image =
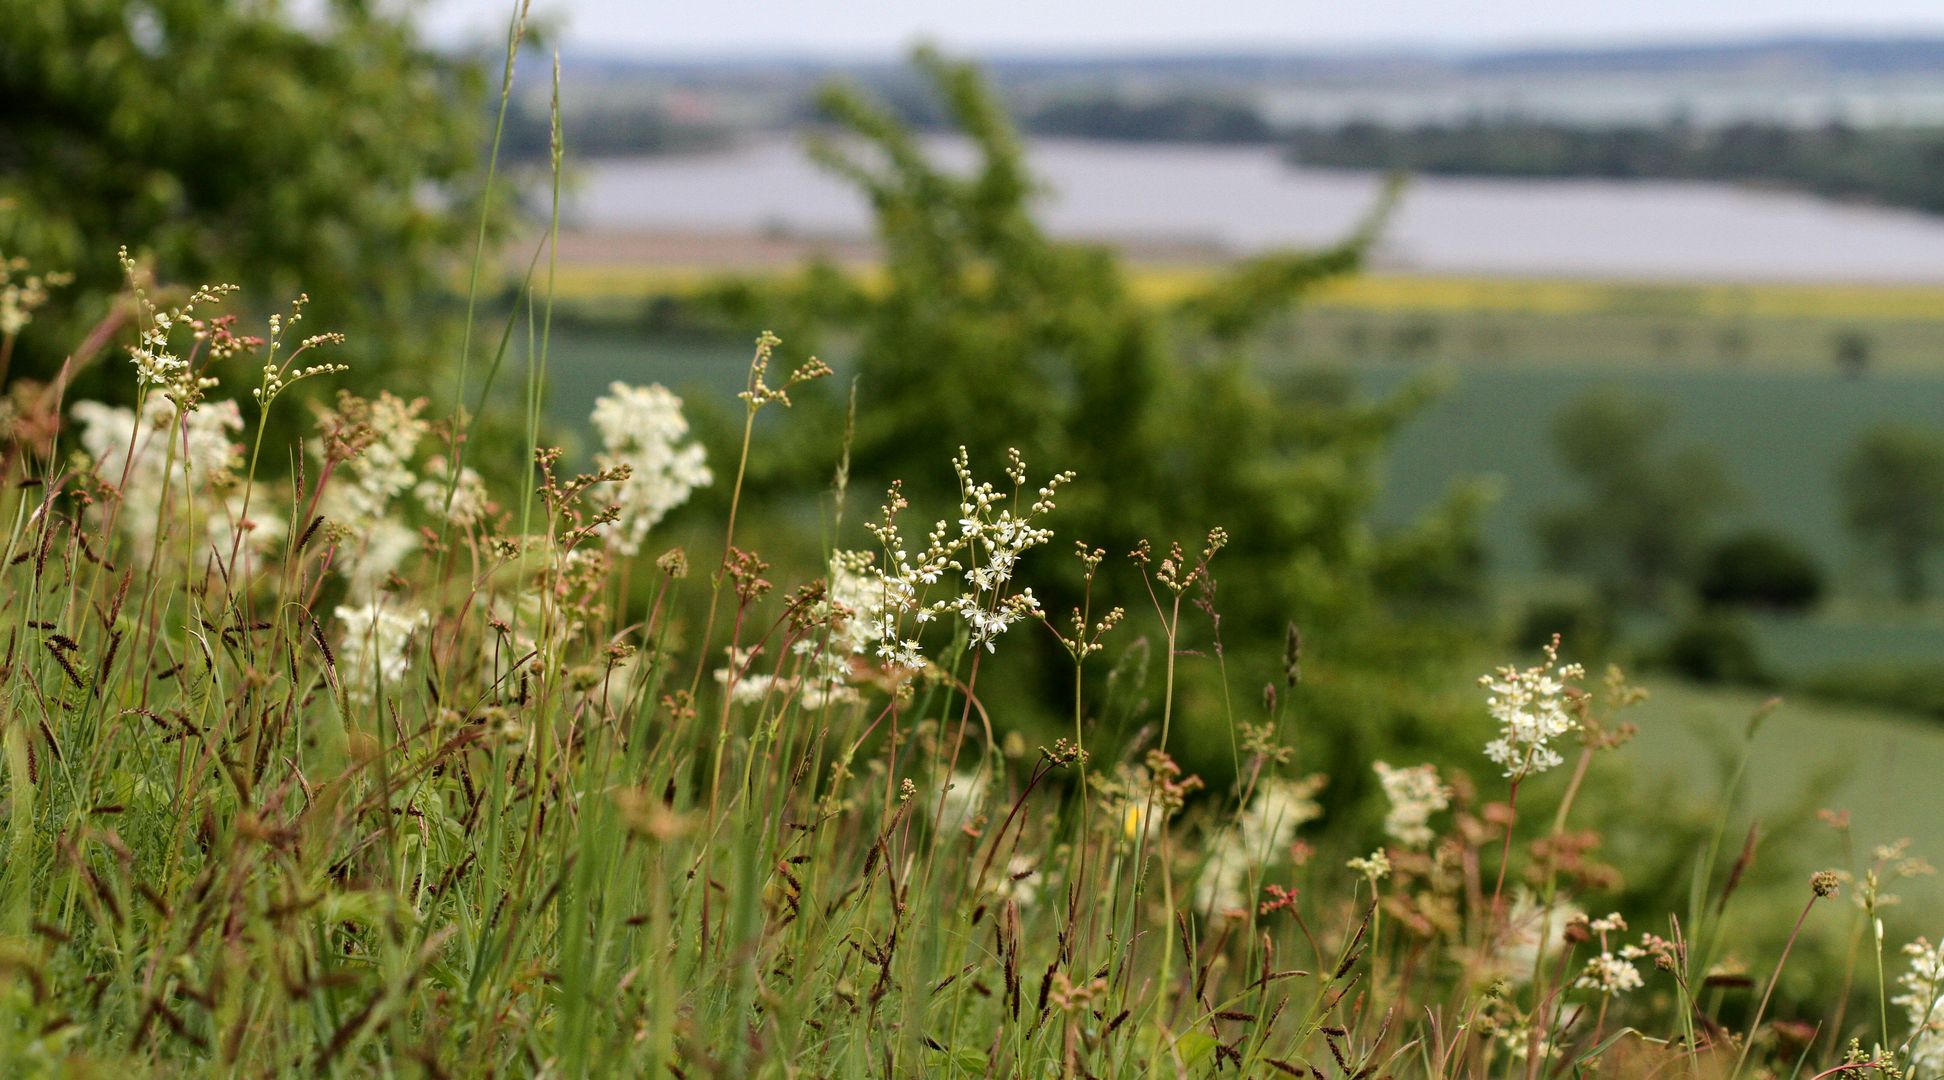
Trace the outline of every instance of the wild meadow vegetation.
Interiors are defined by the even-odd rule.
[[[1929,943],[1886,941],[1877,918],[1895,881],[1928,870],[1899,846],[1797,882],[1800,915],[1777,954],[1731,964],[1737,884],[1754,856],[1719,828],[1695,855],[1690,904],[1634,923],[1601,905],[1618,881],[1576,813],[1588,777],[1629,741],[1635,691],[1617,670],[1591,679],[1557,650],[1482,678],[1465,729],[1478,748],[1468,767],[1363,762],[1384,804],[1347,860],[1312,842],[1324,786],[1296,699],[1307,658],[1295,628],[1279,644],[1279,677],[1222,708],[1232,774],[1215,787],[1179,765],[1178,666],[1223,669],[1218,627],[1227,532],[1111,552],[1059,534],[1063,504],[1085,479],[960,453],[939,464],[956,496],[917,507],[895,483],[874,509],[845,521],[845,473],[830,496],[832,551],[816,577],[778,582],[736,529],[755,437],[732,460],[709,461],[666,389],[615,385],[592,416],[603,447],[584,472],[536,442],[523,485],[496,490],[465,462],[467,419],[427,417],[425,402],[339,391],[277,480],[265,479],[263,433],[297,381],[353,381],[295,307],[252,337],[219,310],[227,290],[207,287],[170,303],[131,260],[133,408],[64,400],[61,385],[18,384],[9,400],[4,961],[0,1057],[13,1073],[658,1075],[1429,1075],[1934,1073],[1940,1063],[1944,963]],[[1032,746],[987,709],[981,677],[1035,637],[1065,656],[1070,728]],[[1778,1017],[1770,1005],[1798,933],[1813,923],[1848,934],[1845,985],[1818,986],[1827,1015]],[[749,430],[831,372],[818,361],[784,364],[764,335],[740,397]],[[730,506],[709,543],[659,549],[656,527],[700,487],[727,485]],[[1049,611],[1034,586],[1061,559],[1078,566],[1080,606]],[[45,296],[33,287],[7,293],[16,322]]]
[[[116,289],[86,293],[101,266],[0,263],[0,357],[66,357],[10,370],[0,424],[0,639],[0,1073],[9,1076],[1484,1076],[1929,1077],[1944,1070],[1944,970],[1921,845],[1861,838],[1842,809],[1787,802],[1752,764],[1776,703],[1754,709],[1710,788],[1634,761],[1648,693],[1561,627],[1507,645],[1479,585],[1476,488],[1463,485],[1400,524],[1376,516],[1384,451],[1429,392],[1415,382],[1373,399],[1262,371],[1263,331],[1300,300],[1357,269],[1383,216],[1327,252],[1265,256],[1157,298],[1108,251],[1046,237],[1011,128],[971,68],[925,54],[920,68],[982,153],[971,173],[940,168],[892,115],[846,90],[824,102],[843,132],[814,151],[873,200],[885,265],[869,277],[832,266],[709,290],[714,316],[766,330],[717,401],[636,379],[604,383],[573,426],[558,424],[550,248],[540,245],[505,311],[468,299],[449,387],[380,362],[393,343],[346,342],[302,299],[267,317],[231,285],[183,288],[124,250]],[[1594,494],[1571,528],[1622,593],[1663,590],[1670,567],[1623,557],[1634,516]],[[45,332],[80,322],[79,339],[51,347]]]

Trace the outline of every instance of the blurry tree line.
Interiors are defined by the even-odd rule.
[[[1455,123],[1390,125],[1367,120],[1295,129],[1285,135],[1289,158],[1304,165],[1388,169],[1451,175],[1729,181],[1782,186],[1830,197],[1861,200],[1944,213],[1944,130],[1931,127],[1862,127],[1836,122],[1806,127],[1759,120],[1704,127],[1678,118],[1659,124],[1590,124],[1516,117],[1478,117]]]

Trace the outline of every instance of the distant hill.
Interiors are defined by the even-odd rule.
[[[1459,58],[1454,67],[1470,75],[1550,74],[1667,74],[1800,71],[1826,75],[1944,74],[1944,38],[1858,38],[1801,36],[1728,43],[1689,43],[1630,47],[1526,49],[1485,53]]]
[[[1336,79],[1412,81],[1429,77],[1514,75],[1752,73],[1791,71],[1853,75],[1944,74],[1944,37],[1862,37],[1802,35],[1735,41],[1702,41],[1644,45],[1533,47],[1473,50],[1408,49],[1321,51],[1224,51],[1098,55],[986,55],[980,59],[1000,79],[1146,76],[1231,82]],[[755,58],[633,58],[582,50],[563,53],[564,68],[594,76],[760,73],[770,78],[813,77],[840,72],[861,76],[899,69],[900,58],[843,59],[790,54]]]

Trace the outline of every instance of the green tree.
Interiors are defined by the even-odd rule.
[[[427,297],[449,291],[455,268],[449,255],[465,248],[476,224],[485,141],[481,65],[435,53],[420,44],[407,9],[360,0],[327,0],[300,23],[288,5],[252,0],[0,0],[0,208],[0,251],[76,275],[72,320],[46,320],[29,330],[16,365],[44,375],[104,312],[121,279],[115,251],[124,244],[168,281],[234,281],[263,304],[307,290],[315,299],[310,324],[350,332],[352,355],[389,362],[399,374],[416,375],[440,339],[428,331]]]
[[[1859,379],[1866,375],[1872,364],[1875,350],[1872,338],[1862,330],[1851,328],[1840,332],[1834,336],[1832,347],[1834,364],[1841,375],[1849,379]]]
[[[1580,500],[1545,511],[1536,525],[1542,550],[1554,568],[1587,574],[1609,598],[1651,606],[1664,603],[1673,584],[1690,578],[1699,561],[1710,525],[1735,492],[1717,457],[1699,447],[1670,450],[1664,444],[1669,417],[1663,405],[1612,391],[1596,391],[1569,405],[1553,422],[1553,446],[1559,461],[1584,491]]]
[[[937,163],[895,114],[845,87],[827,91],[822,104],[842,135],[813,142],[814,157],[865,193],[875,212],[883,273],[866,278],[829,265],[812,266],[789,282],[748,281],[726,284],[718,298],[739,324],[773,325],[793,349],[820,352],[857,380],[850,485],[860,491],[902,476],[914,501],[954,497],[940,464],[963,445],[976,461],[997,462],[1014,446],[1038,467],[1076,470],[1081,478],[1061,502],[1062,533],[1121,556],[1141,540],[1194,542],[1211,526],[1225,526],[1233,541],[1216,562],[1217,577],[1248,583],[1216,599],[1224,641],[1280,641],[1288,619],[1327,629],[1333,663],[1349,669],[1371,658],[1353,639],[1404,638],[1381,612],[1465,595],[1478,567],[1470,524],[1479,499],[1469,491],[1415,526],[1382,534],[1371,525],[1379,465],[1390,435],[1425,399],[1423,386],[1383,401],[1359,402],[1264,380],[1254,365],[1253,338],[1316,285],[1357,269],[1388,202],[1343,243],[1316,253],[1272,253],[1243,262],[1177,303],[1157,303],[1131,287],[1125,265],[1107,248],[1050,239],[1031,212],[1037,190],[1013,128],[974,69],[922,51],[917,62],[978,154],[970,171]],[[773,455],[790,474],[751,475],[779,492],[828,476],[828,454],[807,446]],[[1059,617],[1076,596],[1077,572],[1066,590],[1045,590],[1045,607]],[[805,394],[799,409],[849,407],[841,393],[818,403]],[[1221,762],[1231,758],[1227,737],[1217,736]],[[1216,726],[1224,707],[1208,701]]]
[[[1786,536],[1752,529],[1720,541],[1708,550],[1696,582],[1697,595],[1705,604],[1722,607],[1741,607],[1796,612],[1812,608],[1824,593],[1823,574],[1812,553]]]
[[[1929,563],[1938,545],[1944,542],[1944,437],[1932,429],[1885,425],[1866,432],[1852,448],[1840,468],[1839,479],[1847,524],[1858,540],[1886,558],[1899,599],[1912,605],[1924,601],[1930,593]]]

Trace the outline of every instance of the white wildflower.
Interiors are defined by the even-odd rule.
[[[1440,780],[1434,766],[1427,764],[1399,769],[1379,760],[1373,766],[1389,804],[1385,820],[1385,831],[1400,843],[1413,848],[1424,847],[1435,835],[1428,825],[1430,816],[1449,807],[1450,791]]]
[[[341,680],[350,700],[369,704],[378,685],[393,686],[405,677],[410,664],[409,641],[416,631],[429,624],[429,614],[421,609],[409,613],[392,610],[375,600],[356,607],[339,606],[335,615],[346,626],[337,661]]]
[[[1373,884],[1389,875],[1392,868],[1387,853],[1380,848],[1373,851],[1369,856],[1352,858],[1345,863],[1348,868],[1370,880]]]
[[[1579,909],[1569,904],[1556,902],[1549,908],[1535,900],[1529,891],[1521,888],[1516,891],[1503,928],[1497,938],[1490,966],[1492,974],[1520,985],[1531,979],[1538,964],[1555,956],[1564,945],[1565,929],[1568,923],[1584,915]]]
[[[355,456],[344,462],[336,479],[328,486],[320,509],[326,518],[341,529],[347,539],[339,547],[337,569],[349,579],[353,598],[368,599],[419,545],[419,534],[392,514],[394,501],[413,489],[418,477],[410,464],[419,443],[431,426],[420,414],[427,403],[422,399],[408,402],[386,392],[370,402],[367,422],[375,437]]]
[[[1261,783],[1247,808],[1210,838],[1202,874],[1196,884],[1196,905],[1210,914],[1247,909],[1254,894],[1250,885],[1261,869],[1282,860],[1301,826],[1322,816],[1322,809],[1314,797],[1326,782],[1322,775],[1314,775],[1300,779],[1268,778]]]
[[[199,307],[218,303],[239,287],[232,285],[206,285],[194,291],[181,306],[167,311],[157,308],[141,284],[141,274],[137,264],[124,247],[119,255],[125,276],[131,285],[137,309],[138,336],[136,344],[128,347],[139,386],[156,388],[184,409],[194,412],[203,391],[215,385],[215,380],[198,376],[192,371],[188,360],[174,351],[171,339],[178,327],[186,328],[194,338],[201,341],[208,325],[195,314]]]
[[[598,398],[591,418],[603,441],[604,452],[596,456],[597,464],[604,470],[626,467],[629,475],[619,482],[612,500],[621,507],[618,519],[602,528],[609,544],[622,555],[637,555],[650,530],[672,510],[687,501],[694,490],[712,483],[703,447],[697,442],[682,443],[690,429],[681,412],[681,398],[659,384],[637,388],[615,381],[608,395]]]
[[[1641,975],[1630,959],[1619,957],[1610,951],[1603,951],[1590,959],[1582,972],[1573,983],[1575,988],[1590,990],[1606,995],[1615,995],[1639,988],[1644,984]]]
[[[1564,762],[1560,754],[1550,745],[1551,740],[1571,732],[1577,724],[1568,708],[1570,683],[1585,674],[1579,664],[1559,665],[1557,637],[1545,647],[1545,663],[1522,670],[1506,665],[1494,675],[1481,678],[1480,684],[1489,691],[1488,706],[1493,717],[1500,725],[1500,735],[1485,746],[1486,757],[1505,768],[1505,775],[1515,780],[1550,769]]]
[[[76,402],[71,411],[78,428],[78,441],[93,461],[96,475],[119,490],[122,499],[115,512],[117,527],[143,551],[152,551],[167,518],[179,523],[192,514],[203,527],[208,548],[227,558],[233,545],[245,557],[262,551],[282,534],[280,513],[260,513],[250,521],[242,521],[243,494],[235,473],[241,462],[241,448],[232,438],[244,425],[235,401],[212,402],[182,415],[174,399],[155,393],[144,401],[140,423],[132,410],[91,401]],[[247,564],[235,570],[247,572]]]
[[[1904,953],[1910,957],[1910,969],[1898,978],[1898,983],[1906,991],[1891,1000],[1905,1008],[1911,1032],[1909,1046],[1909,1069],[1914,1076],[1944,1076],[1944,943],[1933,945],[1923,937],[1904,946]]]
[[[395,498],[412,488],[417,477],[410,464],[419,442],[429,430],[429,423],[419,415],[426,403],[422,399],[408,402],[386,392],[370,403],[370,426],[376,437],[363,451],[344,465],[352,483],[332,485],[332,491],[338,500],[333,519],[356,528],[385,516]]]
[[[884,630],[883,611],[892,586],[874,566],[871,553],[839,550],[830,557],[826,593],[811,612],[822,624],[822,632],[805,635],[794,644],[793,651],[802,659],[795,675],[799,685],[799,699],[805,708],[818,711],[828,705],[856,700],[858,695],[851,683],[854,661],[870,654]]]
[[[1532,1030],[1529,1023],[1499,1027],[1498,1039],[1512,1059],[1521,1062],[1529,1060],[1532,1055],[1534,1042]],[[1553,1040],[1541,1035],[1537,1041],[1538,1056],[1542,1062],[1556,1055],[1557,1047]]]
[[[423,478],[414,489],[414,494],[429,515],[448,518],[455,525],[466,528],[483,522],[488,509],[489,500],[484,481],[480,474],[470,466],[461,466],[452,486],[448,503],[449,464],[441,457],[433,457],[426,465]]]
[[[30,274],[30,265],[26,259],[15,256],[0,259],[0,338],[15,336],[31,322],[34,311],[46,303],[49,288],[67,284],[72,276],[62,273]]]
[[[739,705],[758,704],[766,698],[776,683],[775,675],[754,670],[755,652],[733,647],[726,648],[727,662],[725,666],[714,671],[713,677],[717,684],[728,688],[731,701]]]

